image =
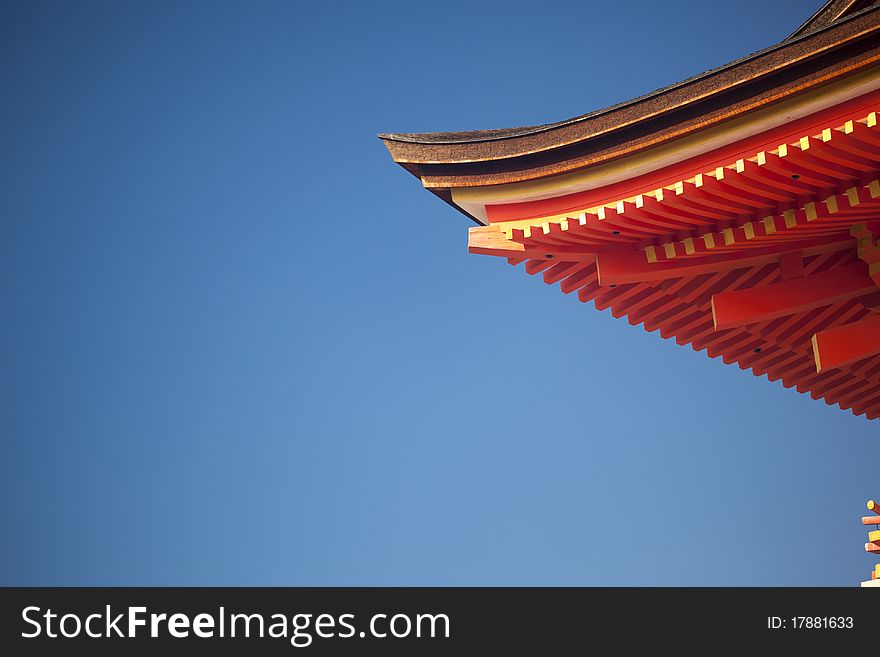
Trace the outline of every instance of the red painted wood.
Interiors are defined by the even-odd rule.
[[[782,280],[801,278],[804,274],[803,258],[798,253],[784,254],[780,259],[780,273]]]
[[[822,331],[816,333],[813,339],[813,345],[819,371],[840,367],[880,353],[880,314],[873,313],[861,321]]]
[[[877,286],[869,275],[867,265],[860,261],[846,266],[806,277],[789,280],[766,286],[726,292],[713,296],[711,301],[715,326],[717,330],[732,328],[805,312],[814,308],[844,301],[878,291]]]
[[[824,238],[814,239],[807,242],[792,242],[784,245],[751,250],[746,254],[735,252],[719,255],[711,255],[701,258],[684,258],[649,264],[643,252],[630,249],[619,249],[597,253],[596,259],[600,283],[606,285],[638,282],[659,281],[682,276],[693,276],[737,269],[777,261],[780,255],[795,251],[814,254],[853,247],[855,243],[854,239],[832,236]]]
[[[696,176],[694,181],[629,201],[611,198],[593,214],[579,213],[563,225],[551,222],[542,228],[513,229],[509,240],[493,228],[469,241],[472,252],[498,253],[514,265],[524,262],[526,271],[586,302],[637,325],[746,370],[869,419],[880,418],[880,352],[818,372],[813,354],[813,337],[868,320],[880,306],[880,292],[865,280],[865,264],[880,259],[880,249],[870,250],[865,239],[880,227],[880,195],[876,181],[880,174],[880,131],[854,123],[850,131],[832,130],[830,140],[807,139],[790,146],[783,158],[766,151],[761,164],[727,159],[721,172]],[[716,329],[712,305],[718,305],[721,322]]]

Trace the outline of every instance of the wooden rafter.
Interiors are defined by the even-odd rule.
[[[766,286],[723,292],[712,297],[711,302],[715,330],[737,327],[787,316],[874,293],[880,290],[867,272],[867,266],[861,261],[803,278],[795,278]]]
[[[818,332],[811,338],[817,373],[829,369],[836,368],[880,354],[880,314],[873,313],[860,321]]]
[[[687,259],[654,263],[647,262],[642,253],[632,250],[621,249],[598,253],[596,259],[601,285],[616,285],[635,282],[657,281],[684,276],[693,276],[734,270],[744,267],[777,262],[781,256],[792,253],[796,253],[803,257],[855,248],[854,239],[830,236],[824,238],[753,250],[745,254],[735,253],[719,254],[697,259]]]

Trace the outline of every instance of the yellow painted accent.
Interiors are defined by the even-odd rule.
[[[843,130],[845,134],[851,134],[854,130],[854,124],[852,120],[848,120],[850,121],[846,121],[843,127]]]
[[[800,138],[798,143],[801,150],[804,151],[808,150],[810,147],[810,138],[807,136],[805,136]]]
[[[870,542],[880,541],[880,530],[875,530],[868,533],[868,537]]]
[[[873,500],[868,500],[867,505],[868,510],[872,510],[873,511],[877,505],[875,501]]]
[[[814,202],[809,202],[804,206],[804,210],[808,221],[813,221],[818,217],[816,207]]]
[[[788,153],[788,145],[786,144],[780,144],[778,148],[778,156],[781,158],[787,157]]]
[[[850,205],[852,207],[859,205],[860,201],[858,195],[858,190],[854,187],[853,187],[846,190],[846,195]]]
[[[877,117],[876,112],[872,112],[867,116],[866,123],[867,127],[872,128],[877,125]]]
[[[645,252],[649,263],[653,263],[657,262],[657,258],[656,254],[655,247],[651,245],[645,247]]]
[[[557,217],[495,223],[508,240],[513,240],[513,230],[520,230],[523,234],[516,239],[526,239],[532,237],[535,228],[540,228],[543,234],[552,234],[554,224],[558,225],[562,232],[570,229],[572,219],[571,212]],[[861,232],[857,234],[856,230],[860,226],[853,226],[851,232],[857,239],[857,246],[861,250],[874,246],[871,236],[862,235],[864,228],[862,224]],[[786,228],[795,228],[798,222],[796,210],[790,209],[782,213]],[[764,225],[766,234],[772,234],[778,231],[775,216],[770,215],[760,220]],[[808,202],[803,208],[807,221],[814,221],[819,217],[815,202]],[[731,227],[721,230],[724,244],[730,246],[737,242],[737,235]],[[746,240],[752,240],[756,237],[755,226],[756,222],[747,222],[741,226]],[[858,187],[846,189],[847,203],[852,206],[859,205]],[[840,211],[837,197],[833,195],[824,200],[830,214]],[[874,180],[866,185],[873,199],[880,196],[880,180]],[[682,239],[685,253],[689,255],[695,253],[693,238]],[[716,245],[714,234],[708,233],[702,236],[707,249],[713,249]],[[668,257],[676,257],[676,242],[671,242],[664,245],[664,250]],[[594,209],[598,220],[607,219],[608,206],[600,206]],[[589,212],[581,211],[576,215],[580,225],[587,225]],[[869,265],[870,275],[880,274],[880,261]],[[622,213],[627,207],[627,201],[619,201],[614,204],[618,213]],[[640,195],[633,200],[638,203],[644,203],[644,195]],[[695,184],[702,181],[702,175],[694,178]],[[719,168],[717,173],[723,177],[723,168]],[[646,246],[645,253],[652,257]],[[658,194],[662,197],[662,190],[656,190]],[[656,251],[652,254],[656,262]]]
[[[831,141],[832,137],[832,132],[830,128],[826,128],[822,130],[821,134],[821,138],[823,142],[827,142]]]

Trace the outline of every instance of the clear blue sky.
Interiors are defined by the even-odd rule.
[[[870,423],[614,319],[496,259],[466,254],[467,219],[428,193],[390,158],[375,133],[493,128],[560,120],[633,97],[778,42],[818,8],[816,2],[439,2],[435,3],[5,2],[0,7],[0,288],[1,584],[464,585],[855,585],[870,573],[859,519],[867,497],[880,495],[876,463],[880,422]]]

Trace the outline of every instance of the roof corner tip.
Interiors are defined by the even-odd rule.
[[[803,23],[782,42],[786,42],[813,32],[875,5],[877,3],[864,0],[827,0]]]

